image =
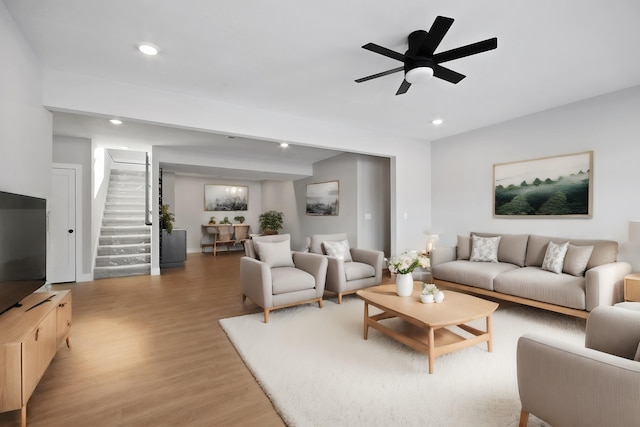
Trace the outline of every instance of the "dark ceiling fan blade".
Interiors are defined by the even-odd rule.
[[[388,57],[399,61],[404,62],[405,58],[405,55],[396,52],[378,45],[373,43],[366,43],[362,48]]]
[[[419,52],[421,56],[431,57],[454,22],[454,19],[441,16],[437,16],[428,33],[428,37],[426,43],[423,44]]]
[[[433,59],[435,63],[442,63],[453,60],[476,54],[495,49],[497,48],[497,38],[493,38],[478,42],[454,49],[433,55]]]
[[[398,95],[403,94],[407,92],[411,85],[411,83],[410,83],[405,80],[404,79],[395,95]]]
[[[434,76],[452,83],[456,84],[460,81],[466,77],[466,76],[444,67],[436,64],[433,68]]]
[[[355,80],[355,82],[359,83],[363,82],[388,75],[401,71],[403,71],[404,67],[402,66],[396,68],[379,73],[365,77],[361,78]]]

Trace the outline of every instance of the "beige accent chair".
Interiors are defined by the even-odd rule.
[[[519,339],[517,347],[517,377],[522,408],[519,426],[525,427],[530,413],[556,427],[570,426],[595,427],[636,426],[640,424],[640,312],[612,306],[599,306],[592,310],[586,325],[585,348],[571,345],[555,339],[527,334]]]
[[[321,309],[325,285],[328,260],[323,256],[315,254],[299,252],[291,252],[290,245],[290,234],[281,235],[256,236],[245,242],[245,256],[241,258],[240,263],[241,284],[243,296],[243,304],[247,297],[256,304],[264,309],[264,322],[268,324],[269,312],[276,309],[302,304],[317,302]]]
[[[343,257],[329,256],[325,247],[324,242],[347,242],[347,233],[337,233],[335,234],[319,234],[311,236],[309,249],[310,253],[327,255],[328,264],[325,290],[338,294],[338,304],[342,302],[343,295],[354,293],[358,290],[380,284],[382,279],[384,253],[380,251],[354,248],[349,247],[349,251]]]

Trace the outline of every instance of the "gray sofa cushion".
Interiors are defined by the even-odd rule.
[[[530,235],[528,241],[525,264],[527,266],[534,266],[539,267],[542,265],[548,242],[552,240],[556,243],[562,243],[567,241],[571,244],[577,246],[593,246],[594,248],[586,268],[587,270],[600,265],[617,261],[618,247],[617,241],[603,240],[569,239],[536,235]]]
[[[525,259],[527,248],[527,243],[529,238],[529,234],[506,234],[484,233],[478,233],[474,232],[470,234],[474,234],[480,237],[491,237],[502,236],[498,250],[498,261],[514,264],[521,267],[525,265]]]
[[[347,282],[348,281],[356,280],[370,277],[374,277],[376,274],[375,268],[371,265],[359,262],[344,262],[344,269]]]
[[[457,260],[469,260],[471,252],[471,238],[467,236],[457,236]]]
[[[280,267],[276,268],[272,268],[271,270],[273,289],[273,295],[285,294],[291,292],[315,288],[315,280],[314,276],[300,269],[292,267]]]
[[[537,267],[524,267],[505,272],[496,277],[493,282],[495,291],[548,303],[582,310],[586,310],[585,285],[585,278],[573,276],[568,274],[556,274]]]
[[[493,284],[495,277],[502,273],[519,268],[511,263],[491,263],[475,262],[464,260],[458,260],[440,264],[432,267],[432,278],[490,290],[494,290]]]

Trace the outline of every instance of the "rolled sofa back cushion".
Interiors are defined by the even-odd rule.
[[[587,265],[587,270],[597,266],[617,261],[618,249],[618,242],[609,240],[570,239],[559,237],[553,237],[537,235],[530,235],[527,243],[525,266],[532,266],[541,267],[544,259],[548,244],[551,240],[555,243],[563,243],[568,241],[571,245],[578,246],[593,246],[593,250]]]
[[[522,267],[525,265],[525,259],[527,248],[527,244],[529,236],[528,234],[508,234],[486,233],[472,232],[471,235],[475,235],[479,237],[501,237],[498,249],[498,261],[509,263]]]

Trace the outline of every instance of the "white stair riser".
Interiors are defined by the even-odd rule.
[[[142,244],[122,245],[103,245],[98,248],[98,256],[118,255],[133,254],[141,254],[150,253],[152,247],[147,242]]]
[[[96,267],[110,266],[133,265],[148,264],[151,260],[150,254],[132,254],[123,256],[122,255],[114,256],[98,256],[96,259]]]

